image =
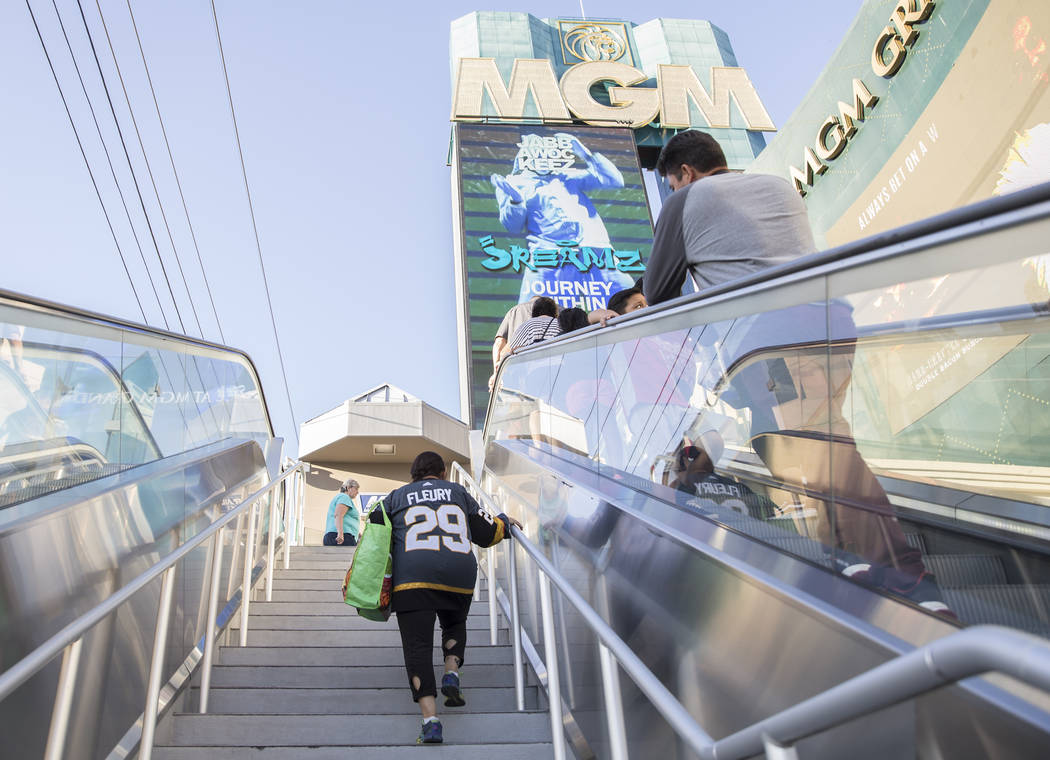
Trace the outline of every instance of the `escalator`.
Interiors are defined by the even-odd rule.
[[[542,344],[507,359],[499,373],[486,418],[481,486],[541,544],[551,561],[714,737],[725,736],[892,658],[971,625],[995,623],[1050,638],[1050,186],[1043,185],[801,260],[792,265]],[[798,746],[800,757],[1039,757],[1050,740],[1050,697],[1006,677],[993,675],[964,681],[813,736]],[[606,756],[607,719],[591,640],[564,604],[558,611],[567,722],[578,756]],[[624,685],[624,712],[630,751],[689,757],[641,693]],[[526,629],[538,641],[535,579],[522,575]]]
[[[249,358],[233,349],[0,291],[0,461],[0,675],[8,676],[46,643],[208,527],[274,478],[280,461],[280,439],[275,439],[256,372]],[[65,758],[125,757],[136,751],[162,590],[159,578],[92,627],[80,644],[75,697],[66,723]],[[205,620],[200,611],[215,557],[219,558],[223,606],[242,580],[247,544],[228,530],[218,551],[202,545],[178,564],[162,671],[166,682],[165,700],[186,699],[185,687],[200,658]],[[58,656],[0,700],[4,757],[44,757],[64,658]],[[277,495],[262,504],[253,557],[270,538],[270,511],[281,507]]]

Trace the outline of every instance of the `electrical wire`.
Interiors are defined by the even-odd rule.
[[[90,178],[98,199],[116,248],[124,269],[144,323],[148,323],[141,300],[139,296],[132,277],[124,254],[114,229],[112,221],[106,208],[80,136],[72,116],[67,100],[65,96],[33,10],[28,0],[26,0],[26,6],[36,31],[72,128]],[[112,163],[110,163],[111,172],[113,170]],[[127,214],[127,208],[125,203],[125,211]]]
[[[135,168],[131,161],[129,152],[115,110],[92,36],[83,8],[79,0],[77,0],[77,3],[86,34],[88,39],[110,109],[124,152],[128,166],[140,203],[157,255],[175,310],[182,332],[186,332],[184,324],[167,273],[144,201],[135,170]],[[158,352],[158,358],[170,385],[174,389],[175,385],[170,372],[163,361],[164,352]],[[202,415],[201,407],[195,394],[193,403],[199,419]],[[200,380],[202,389],[204,386],[204,382],[199,370],[195,357],[191,357],[197,372],[198,379]],[[188,424],[185,411],[180,405],[179,412],[183,419],[184,424]],[[139,136],[140,146],[143,151],[143,156],[149,169],[148,159],[140,137]],[[134,122],[134,115],[128,98],[128,106]],[[213,408],[208,407],[214,420],[215,418],[215,412]],[[172,240],[173,251],[178,262],[177,252],[174,248],[174,243]],[[188,372],[183,368],[183,376],[188,379]],[[158,193],[157,197],[158,205],[162,204]],[[125,96],[127,99],[127,91],[124,89]],[[216,427],[218,425],[217,419],[215,420]],[[114,62],[116,65],[116,59],[114,54]],[[152,173],[150,170],[150,176],[152,180]],[[154,182],[154,188],[156,193],[156,186]],[[58,12],[57,5],[54,9]],[[161,206],[162,215],[163,213],[163,207]],[[136,123],[136,134],[138,132]],[[61,16],[59,15],[60,22],[61,24]],[[181,272],[181,263],[179,266]]]
[[[131,119],[157,203],[185,291],[197,326],[198,334],[204,339],[203,331],[196,309],[166,215],[164,207],[137,121],[109,32],[100,5],[96,0],[100,19],[118,78]],[[84,21],[87,30],[86,17]]]
[[[190,215],[178,172],[176,168],[171,147],[169,141],[145,54],[130,0],[127,0],[127,6],[149,86],[172,170],[179,193],[189,230],[210,302],[221,341],[225,345],[225,339],[215,303]],[[100,18],[102,12],[99,6]]]
[[[179,324],[181,333],[186,333],[185,325],[175,297],[167,271],[145,203],[124,136],[101,64],[81,2],[77,0],[77,3],[96,65],[106,97],[131,174],[133,182],[157,256],[168,291],[172,301]]]
[[[141,241],[125,197],[123,189],[117,176],[107,144],[102,134],[101,128],[81,71],[72,47],[63,19],[55,1],[51,1],[69,53],[97,132],[115,185],[123,207],[145,270],[161,314],[161,319],[166,329],[171,329],[154,280],[146,260]]]
[[[298,450],[298,431],[296,427],[294,411],[277,328],[262,254],[259,236],[239,133],[228,72],[221,39],[221,35],[214,0],[210,0],[215,30],[220,56],[237,147],[256,246],[276,347],[291,418],[292,430],[296,440],[296,446]]]

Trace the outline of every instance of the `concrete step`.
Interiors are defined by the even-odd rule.
[[[319,745],[372,746],[411,745],[415,752],[415,739],[419,732],[419,721],[415,716],[389,715],[254,715],[250,716],[215,714],[179,714],[174,717],[173,744],[177,746],[292,747],[311,748]],[[453,714],[446,711],[440,715],[446,739],[449,743],[489,745],[494,738],[505,744],[546,742],[550,740],[550,723],[546,713],[536,712],[518,713],[509,720],[506,713]]]
[[[274,666],[228,665],[214,666],[212,674],[212,686],[219,687],[257,688],[268,689],[291,688],[362,688],[406,688],[407,677],[404,665],[396,666],[366,666],[350,667],[337,663],[329,666]],[[463,687],[504,687],[513,686],[513,665],[479,664],[470,665],[469,661],[460,670]]]
[[[277,602],[253,601],[250,606],[250,615],[314,615],[312,614],[359,616],[355,608],[338,600],[323,603]],[[480,617],[488,621],[488,606],[487,599],[473,603],[470,610],[469,617]],[[502,621],[501,608],[497,607],[497,613]]]
[[[280,563],[275,569],[274,576],[275,580],[280,579],[321,579],[330,580],[339,583],[345,578],[346,571],[349,567],[349,563],[345,568],[339,569],[322,570],[298,567],[294,564],[287,570],[282,569]]]
[[[365,647],[353,646],[305,648],[301,647],[231,647],[221,647],[217,664],[225,665],[284,666],[322,665],[337,663],[346,666],[403,666],[403,654],[400,647]],[[507,664],[514,660],[511,646],[475,646],[474,637],[468,637],[466,659],[469,664]],[[442,661],[439,648],[434,648],[435,665]]]
[[[328,602],[342,602],[341,580],[329,586],[314,590],[304,589],[279,589],[275,587],[272,593],[272,601],[277,602],[319,603]]]
[[[351,554],[347,553],[342,558],[338,557],[334,557],[330,559],[317,559],[293,560],[290,564],[290,569],[307,570],[327,572],[341,572],[345,575],[351,564]],[[277,566],[283,568],[283,562],[278,559]],[[277,568],[275,568],[275,576],[277,572]]]
[[[405,758],[419,760],[421,751],[434,760],[490,760],[495,757],[501,760],[543,760],[554,756],[551,743],[489,744],[470,744],[454,743],[446,727],[446,744],[430,745],[423,749],[417,746],[374,746],[361,748],[344,746],[279,747],[262,746],[240,747],[204,746],[186,747],[156,747],[152,756],[158,760],[347,760],[351,757],[362,760],[401,760]]]
[[[213,713],[247,715],[391,714],[418,715],[419,709],[412,699],[406,683],[397,688],[352,689],[252,688],[213,688],[209,694],[209,711]],[[466,710],[477,708],[489,712],[513,712],[516,708],[514,687],[484,687],[470,688],[464,683],[463,692],[467,702]],[[538,700],[537,687],[527,686],[525,692],[527,709],[536,709]],[[452,708],[442,708],[443,697],[438,696],[438,706],[445,712],[451,712]]]
[[[287,630],[260,629],[249,626],[247,640],[249,646],[269,647],[277,646],[322,647],[343,647],[351,645],[363,646],[401,647],[400,635],[396,627],[390,627],[386,624],[375,623],[373,628],[361,629],[291,631]],[[487,646],[489,639],[487,631],[478,631],[473,635],[468,636],[468,647]],[[501,628],[498,632],[498,644],[505,645],[510,643],[509,630]],[[440,646],[440,632],[435,631],[435,646]]]
[[[272,614],[250,614],[248,628],[250,633],[252,629],[265,630],[374,630],[383,626],[397,631],[396,615],[392,617],[385,623],[371,621],[356,614],[352,615],[340,614],[331,615],[327,614],[288,615]],[[487,617],[472,615],[466,619],[467,630],[489,630],[489,625]],[[235,630],[239,628],[239,617],[233,626]],[[250,606],[250,612],[254,612]]]
[[[319,590],[323,591],[335,588],[338,592],[345,578],[345,573],[331,572],[324,577],[286,577],[279,573],[274,574],[273,589],[278,590]],[[487,589],[487,585],[483,580],[480,585],[483,590]]]

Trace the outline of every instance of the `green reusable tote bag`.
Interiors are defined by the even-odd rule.
[[[344,589],[344,602],[360,609],[375,610],[381,607],[381,594],[385,578],[390,574],[390,551],[392,531],[391,523],[381,502],[372,511],[378,510],[383,522],[369,522],[355,551],[351,566],[346,577]]]

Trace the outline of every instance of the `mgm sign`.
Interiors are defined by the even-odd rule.
[[[493,58],[460,58],[454,87],[452,118],[455,122],[488,119],[483,110],[485,93],[495,112],[492,116],[506,120],[538,119],[571,122],[574,118],[593,125],[617,124],[638,128],[657,121],[664,128],[687,128],[691,126],[689,101],[696,106],[711,127],[730,127],[730,102],[735,102],[749,130],[771,131],[775,128],[745,70],[737,67],[710,67],[710,92],[690,66],[659,64],[656,88],[636,86],[650,78],[632,65],[617,61],[603,60],[578,63],[567,70],[559,82],[549,59],[515,59],[509,83],[504,81]],[[616,86],[608,87],[609,105],[593,98],[591,87],[607,82]],[[526,117],[526,105],[529,94],[536,109],[535,115]]]

